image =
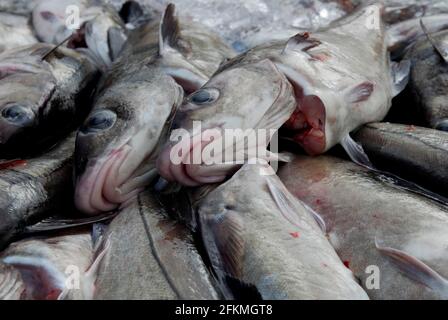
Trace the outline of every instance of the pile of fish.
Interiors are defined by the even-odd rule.
[[[199,0],[158,1],[46,0],[0,0],[0,225],[0,299],[351,299],[448,299],[448,6],[445,1],[407,1],[307,0],[295,1],[233,0],[228,3]],[[228,140],[227,133],[231,131],[269,133],[264,138],[248,139],[243,135]]]

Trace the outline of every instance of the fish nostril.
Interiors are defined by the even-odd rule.
[[[440,121],[439,121],[436,126],[435,128],[438,130],[448,132],[448,119],[444,119]]]

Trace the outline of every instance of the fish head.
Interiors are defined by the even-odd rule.
[[[261,147],[264,153],[272,135],[290,116],[295,107],[295,103],[291,85],[270,60],[263,60],[259,62],[232,66],[217,73],[200,89],[188,96],[186,100],[177,112],[174,121],[174,130],[167,145],[161,153],[158,160],[158,170],[160,175],[169,181],[176,181],[184,185],[193,186],[209,183],[215,183],[224,180],[227,175],[243,163],[247,152],[257,150],[260,145],[267,144]],[[265,140],[250,139],[246,149],[243,145],[242,150],[236,150],[247,137],[256,137],[260,133],[264,136],[269,135]],[[224,139],[229,135],[234,135],[231,139]]]
[[[162,72],[158,73],[154,69],[154,76],[149,80],[127,82],[119,81],[103,90],[97,99],[93,110],[77,134],[75,157],[75,177],[76,181],[75,198],[75,203],[79,210],[91,214],[113,210],[133,197],[151,182],[155,174],[155,159],[160,145],[164,144],[164,138],[167,133],[170,118],[175,109],[181,104],[183,97],[183,90],[173,79]],[[151,71],[144,68],[140,74]],[[137,71],[132,77],[138,77]]]

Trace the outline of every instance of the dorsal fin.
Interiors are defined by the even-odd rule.
[[[172,49],[179,51],[184,54],[189,53],[191,50],[189,43],[182,39],[180,29],[178,18],[175,15],[175,4],[170,3],[165,10],[160,24],[159,35],[159,54],[163,56],[166,52]]]

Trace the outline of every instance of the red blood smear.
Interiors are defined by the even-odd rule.
[[[294,238],[299,238],[299,232],[291,232],[290,235]]]
[[[23,166],[27,164],[26,160],[10,160],[12,161],[1,162],[0,165],[0,170],[7,169],[8,169],[19,166]]]
[[[350,268],[350,262],[348,261],[343,261],[343,263],[349,270]]]
[[[414,125],[410,125],[406,127],[407,131],[412,131],[410,132],[415,131],[416,127]]]

